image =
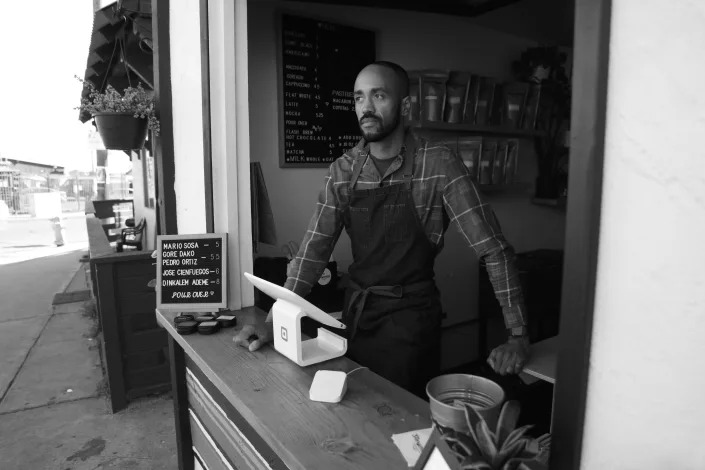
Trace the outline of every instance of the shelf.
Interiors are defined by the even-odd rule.
[[[520,182],[507,184],[486,184],[482,185],[476,183],[478,190],[485,195],[493,195],[491,196],[499,195],[503,196],[510,195],[522,195],[527,193],[531,187],[531,183]]]
[[[565,211],[566,209],[566,198],[565,197],[556,199],[550,198],[532,198],[531,200],[532,204],[545,206],[554,208],[558,210]]]
[[[451,123],[443,122],[426,121],[422,122],[410,122],[410,127],[415,129],[454,132],[460,132],[480,134],[486,134],[510,136],[521,137],[540,137],[545,135],[545,132],[536,130],[530,130],[497,126],[481,126],[464,123]]]

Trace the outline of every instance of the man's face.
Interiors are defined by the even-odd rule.
[[[398,82],[393,72],[385,67],[371,65],[362,70],[355,81],[354,90],[355,109],[360,129],[365,140],[369,142],[375,142],[383,140],[391,134],[401,123],[403,96],[400,96]]]

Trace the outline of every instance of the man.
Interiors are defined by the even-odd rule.
[[[514,252],[504,238],[491,208],[483,202],[462,161],[445,146],[435,146],[404,130],[404,117],[409,113],[408,76],[403,68],[390,62],[377,62],[367,66],[359,73],[354,86],[355,108],[363,138],[356,147],[348,151],[331,165],[314,214],[297,255],[287,271],[285,287],[304,297],[320,276],[344,227],[350,236],[354,261],[349,269],[350,285],[346,292],[343,321],[347,326],[349,358],[422,397],[428,380],[439,373],[442,305],[434,280],[433,262],[443,245],[443,235],[450,222],[456,222],[467,242],[485,262],[509,331],[509,340],[492,351],[488,361],[499,374],[518,373],[528,357],[529,349],[523,301],[518,274],[514,266]],[[272,339],[270,326],[257,332],[258,338],[250,342],[254,327],[244,330],[234,340],[253,351]]]

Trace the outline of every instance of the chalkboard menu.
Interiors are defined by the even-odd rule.
[[[157,308],[188,311],[213,311],[227,306],[227,234],[198,234],[196,235],[165,235],[157,237]]]
[[[352,89],[357,75],[362,68],[375,60],[375,32],[312,19],[282,14],[280,18],[279,73],[280,132],[280,167],[315,167],[328,166],[348,149],[356,145],[360,138],[360,131],[355,113]]]

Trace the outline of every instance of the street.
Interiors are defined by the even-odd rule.
[[[55,238],[51,222],[47,219],[27,217],[13,217],[4,220],[0,219],[0,265],[7,264],[66,253],[77,250],[88,250],[88,239],[86,228],[85,214],[81,212],[63,214],[62,219],[64,245],[58,248],[54,242]]]

